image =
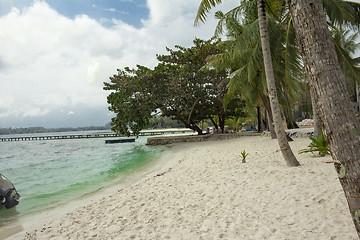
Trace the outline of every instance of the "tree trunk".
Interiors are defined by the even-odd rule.
[[[359,87],[358,82],[356,82],[356,96],[357,106],[356,110],[359,111],[360,111],[360,107],[359,109],[360,103],[360,92],[359,94],[360,86]]]
[[[215,121],[212,117],[209,117],[210,120],[213,124],[216,130],[217,133],[219,128],[219,127]]]
[[[225,133],[225,121],[226,117],[225,114],[221,114],[223,115],[218,115],[219,123],[219,127],[221,131],[221,133]]]
[[[314,92],[313,94],[313,88],[310,89],[311,93],[311,97],[313,113],[314,129],[314,137],[319,137],[322,133],[322,124],[319,115],[318,111],[319,112],[317,104],[318,100],[317,101],[316,96]]]
[[[266,115],[268,124],[268,129],[270,133],[271,139],[277,139],[276,133],[273,126],[273,122],[270,116],[269,112],[266,111]]]
[[[203,135],[203,133],[202,129],[201,129],[194,123],[192,123],[192,128],[193,130],[198,132],[198,135]]]
[[[277,138],[273,125],[273,121],[270,104],[267,96],[260,94],[260,97],[264,105],[265,110],[266,114],[266,116],[268,123],[268,129],[270,132],[271,139],[277,139]]]
[[[265,71],[267,82],[270,101],[276,133],[281,152],[288,166],[298,166],[300,165],[293,153],[287,140],[285,132],[283,128],[283,123],[281,117],[280,109],[277,96],[274,76],[271,55],[270,49],[269,38],[267,28],[266,16],[265,1],[263,0],[257,0],[258,10],[258,14],[260,29],[260,33],[262,49],[264,61]]]
[[[283,92],[286,102],[284,108],[283,107],[284,112],[285,120],[286,118],[287,128],[290,129],[294,129],[299,128],[295,121],[294,115],[291,108],[289,98],[287,93],[284,88]]]
[[[284,106],[283,111],[285,119],[287,125],[287,129],[295,129],[299,128],[299,127],[294,120],[294,118],[293,114],[290,109],[286,106]]]
[[[344,191],[358,236],[360,236],[360,143],[359,124],[356,119],[355,111],[352,105],[347,91],[345,78],[341,71],[333,43],[330,36],[321,0],[287,0],[290,10],[299,45],[303,58],[304,65],[312,88],[318,102],[319,115],[323,123],[325,136],[327,141],[333,158],[336,162],[335,167],[338,173],[339,179]]]
[[[200,135],[204,135],[203,134],[202,128],[201,130],[194,122],[191,121],[189,124],[186,120],[182,119],[178,119],[185,125],[185,127],[197,132],[199,136]]]
[[[264,126],[262,116],[261,110],[261,106],[260,105],[256,107],[257,109],[257,114],[258,128],[257,132],[260,133],[262,133],[264,130]]]

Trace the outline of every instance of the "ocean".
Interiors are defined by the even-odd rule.
[[[78,198],[120,181],[125,181],[126,176],[133,174],[141,167],[152,162],[159,157],[161,152],[160,148],[145,145],[148,137],[140,137],[133,143],[127,143],[105,144],[105,138],[64,139],[60,140],[45,140],[0,142],[0,173],[8,178],[14,185],[21,196],[19,205],[13,208],[0,210],[0,226],[25,215],[54,207]],[[55,135],[86,134],[90,132],[55,133]],[[30,136],[53,135],[49,134],[33,134]]]

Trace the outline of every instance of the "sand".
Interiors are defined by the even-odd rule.
[[[221,239],[342,239],[358,239],[347,205],[346,200],[332,163],[331,156],[320,158],[314,157],[311,153],[296,155],[301,165],[300,167],[287,167],[282,157],[276,140],[272,140],[268,137],[252,136],[230,140],[196,143],[177,144],[163,156],[161,163],[167,163],[130,186],[115,188],[104,196],[86,203],[75,209],[63,208],[55,215],[42,219],[35,224],[23,224],[23,230],[8,239]],[[310,140],[306,138],[296,138],[290,144],[295,153],[309,144]],[[245,163],[241,162],[240,153],[243,149],[249,153]]]

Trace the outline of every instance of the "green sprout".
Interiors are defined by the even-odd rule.
[[[303,149],[299,151],[299,154],[310,152],[312,153],[317,152],[319,152],[319,156],[324,157],[322,156],[329,155],[330,155],[330,151],[329,151],[327,143],[325,138],[323,134],[322,134],[318,137],[309,137],[312,141],[309,145],[307,149]]]
[[[245,150],[244,149],[241,153],[242,158],[242,162],[245,163],[246,162],[245,159],[248,154],[248,152],[247,154]]]

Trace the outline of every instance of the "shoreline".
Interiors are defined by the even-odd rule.
[[[83,204],[69,212],[59,209],[63,213],[56,218],[39,219],[36,226],[23,226],[24,230],[8,239],[176,239],[346,239],[358,239],[348,208],[345,197],[333,165],[326,162],[332,162],[331,156],[316,158],[309,154],[296,154],[299,150],[306,147],[311,141],[306,138],[296,138],[290,144],[301,165],[300,167],[287,167],[275,139],[258,136],[228,140],[193,143],[182,143],[170,146],[152,171],[137,181],[123,188],[115,186],[100,198]],[[243,149],[249,153],[245,163],[241,163],[240,153]]]
[[[5,226],[0,226],[0,240],[7,239],[18,239],[18,235],[25,232],[30,229],[34,229],[43,222],[55,219],[65,214],[73,211],[82,206],[90,204],[100,200],[105,196],[109,195],[122,189],[124,189],[151,176],[156,172],[161,171],[164,167],[167,168],[171,161],[167,163],[163,161],[174,154],[173,146],[155,146],[161,150],[158,157],[150,162],[137,168],[136,172],[125,174],[107,184],[107,185],[89,193],[87,193],[76,198],[67,203],[63,203],[21,216],[17,219],[7,223]]]

